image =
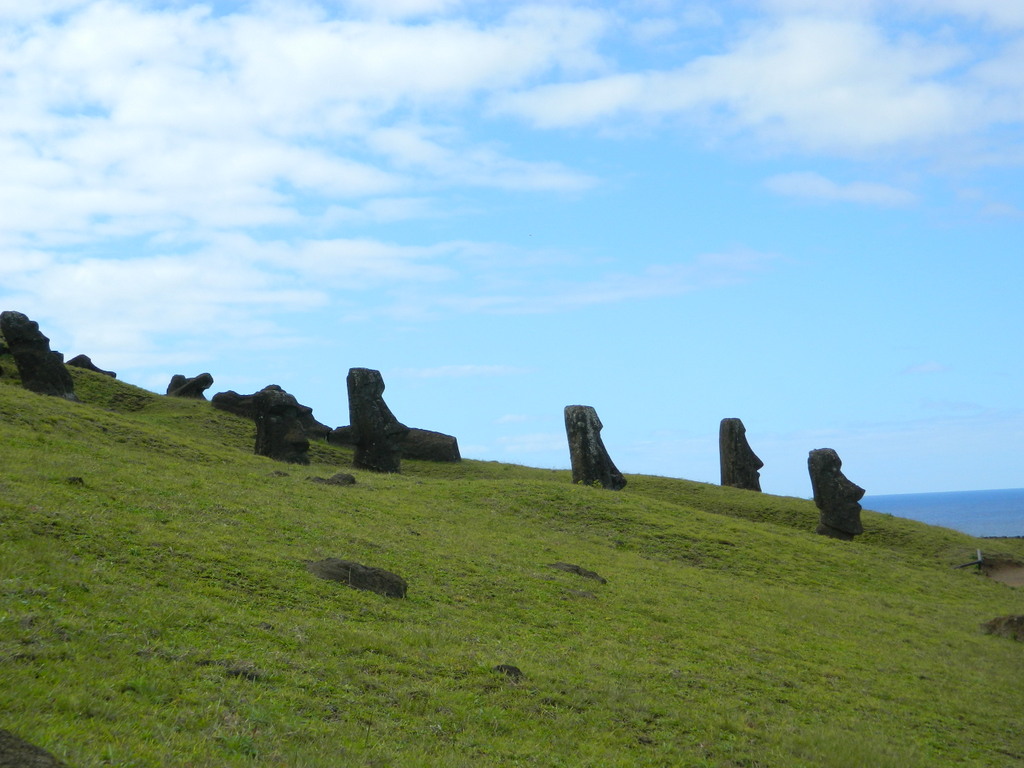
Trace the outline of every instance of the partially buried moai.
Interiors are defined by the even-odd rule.
[[[65,367],[63,354],[50,350],[49,339],[39,329],[38,324],[22,313],[14,311],[5,311],[0,314],[0,330],[13,357],[24,388],[37,393],[77,401],[72,377]]]
[[[255,453],[277,460],[297,464],[308,464],[310,460],[308,456],[309,443],[300,420],[300,407],[295,397],[275,385],[271,385],[253,395],[253,415],[256,425]]]
[[[410,429],[396,419],[382,397],[385,387],[380,371],[363,368],[351,368],[347,378],[351,429],[355,444],[353,466],[379,472],[396,473],[401,472],[402,445]]]
[[[861,507],[859,501],[865,495],[865,490],[847,479],[841,470],[842,463],[835,450],[826,448],[809,451],[808,466],[812,485],[814,502],[820,511],[820,520],[816,533],[844,540],[852,540],[854,536],[864,532],[860,517]]]
[[[745,435],[745,427],[739,418],[726,418],[720,422],[720,451],[721,485],[756,491],[760,492],[759,471],[764,465],[751,449]]]
[[[611,460],[600,435],[603,425],[593,407],[578,405],[565,406],[564,413],[571,462],[573,483],[591,485],[599,484],[607,490],[621,490],[628,483]]]

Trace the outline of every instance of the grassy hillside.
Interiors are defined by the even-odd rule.
[[[1024,610],[1024,593],[953,565],[971,560],[977,547],[1024,559],[1024,541],[994,542],[866,511],[863,536],[848,544],[813,534],[817,513],[811,502],[658,477],[632,476],[622,493],[572,485],[569,473],[474,461],[449,466],[405,461],[403,474],[386,476],[351,470],[351,453],[320,443],[309,468],[281,464],[252,454],[253,426],[208,404],[162,397],[87,371],[74,370],[80,404],[32,394],[13,384],[8,357],[0,392],[0,724],[75,766],[667,766],[844,766],[1012,766],[1024,762],[1024,645],[979,632],[980,621]],[[304,563],[327,557],[347,558],[393,570],[409,582],[408,598],[398,601],[314,578]],[[309,482],[342,470],[356,474],[358,485],[338,488]],[[606,578],[607,584],[549,567],[556,562],[577,564]],[[521,680],[493,669],[503,663],[523,670]]]

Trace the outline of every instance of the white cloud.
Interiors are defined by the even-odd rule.
[[[782,195],[826,201],[850,202],[891,207],[896,207],[910,205],[916,201],[916,196],[907,190],[880,183],[859,181],[840,184],[814,172],[794,172],[774,176],[765,180],[764,184],[769,190]]]
[[[213,336],[252,340],[255,334],[280,332],[265,316],[270,313],[299,311],[325,303],[327,297],[313,286],[302,285],[256,269],[232,255],[203,253],[186,256],[158,256],[130,259],[102,259],[92,257],[66,261],[55,258],[27,265],[5,279],[5,288],[13,294],[6,302],[19,304],[34,320],[44,318],[78,350],[108,360],[108,365],[138,364],[141,357],[154,349],[156,338],[169,332],[190,340]]]
[[[397,167],[406,170],[427,172],[430,176],[477,186],[488,186],[511,189],[529,189],[573,191],[585,189],[595,185],[597,180],[581,173],[572,171],[557,163],[532,163],[509,158],[489,147],[453,149],[444,146],[430,136],[430,131],[423,128],[391,127],[377,130],[369,136],[368,143],[371,148],[384,155]]]
[[[888,39],[879,29],[863,21],[794,17],[756,27],[727,53],[700,57],[675,70],[617,74],[574,83],[550,84],[508,95],[494,102],[497,112],[518,114],[543,127],[564,127],[633,116],[651,119],[679,114],[702,120],[713,118],[722,130],[751,131],[764,138],[819,151],[855,152],[913,142],[926,142],[963,133],[984,123],[986,117],[973,111],[978,99],[946,82],[942,76],[965,59],[965,53],[957,45],[927,42],[912,38]]]
[[[803,13],[834,17],[851,16],[868,17],[877,13],[901,14],[922,19],[928,19],[958,16],[963,19],[983,22],[999,27],[1010,29],[1024,27],[1024,5],[1014,0],[760,0],[764,9],[779,14]]]
[[[0,21],[26,22],[40,18],[44,18],[51,14],[73,10],[87,4],[91,0],[35,0],[28,2],[21,0],[0,0]]]
[[[467,313],[517,314],[538,314],[570,310],[583,307],[680,295],[697,290],[711,289],[744,282],[769,268],[776,258],[771,255],[743,249],[730,252],[700,255],[689,261],[644,267],[641,271],[608,272],[589,282],[567,282],[555,281],[545,285],[533,285],[524,291],[499,294],[447,295],[434,299],[440,306]]]
[[[452,133],[444,135],[427,122],[405,123],[401,129],[386,128],[405,110],[461,109],[483,92],[516,86],[552,70],[582,71],[601,63],[593,49],[605,27],[604,14],[567,7],[511,7],[506,15],[486,24],[458,18],[403,25],[387,18],[331,19],[312,5],[259,4],[221,17],[202,5],[155,10],[112,0],[106,2],[49,4],[19,33],[0,36],[0,123],[0,242],[74,242],[151,232],[298,224],[318,211],[309,207],[310,198],[320,198],[321,213],[344,200],[386,196],[410,198],[410,189],[420,183],[540,190],[586,188],[594,180],[554,162],[523,161],[505,155],[499,146]],[[395,2],[394,12],[435,12],[455,5],[438,2]],[[370,216],[403,216],[378,204]],[[426,147],[434,156],[415,155]]]
[[[464,4],[464,0],[344,0],[343,5],[349,9],[372,17],[399,18],[415,17],[442,14],[458,8]]]

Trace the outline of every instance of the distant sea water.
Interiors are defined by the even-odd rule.
[[[968,491],[867,496],[860,502],[863,508],[953,529],[979,537],[1013,537],[1024,536],[1024,489],[1006,489],[1002,490]]]

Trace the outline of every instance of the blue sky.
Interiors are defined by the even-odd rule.
[[[26,312],[68,358],[83,352],[127,381],[162,393],[173,374],[213,373],[213,392],[281,384],[331,426],[348,423],[345,377],[350,366],[380,369],[390,407],[404,424],[456,434],[465,457],[548,467],[569,466],[562,411],[567,404],[593,405],[604,424],[603,440],[620,470],[718,482],[717,425],[726,416],[743,419],[767,492],[808,497],[807,452],[825,446],[839,451],[846,474],[873,494],[1024,487],[1024,427],[1021,287],[1024,283],[1024,3],[1013,0],[770,0],[511,3],[480,0],[355,0],[231,3],[0,0],[0,307]]]

